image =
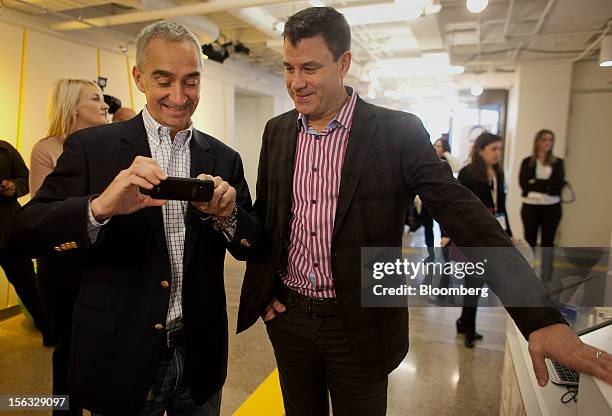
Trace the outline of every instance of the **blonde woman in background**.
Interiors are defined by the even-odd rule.
[[[30,189],[32,197],[36,195],[47,175],[53,171],[59,158],[63,151],[64,140],[72,133],[82,129],[107,123],[108,108],[101,90],[95,82],[77,79],[61,79],[54,84],[50,92],[48,114],[49,124],[47,137],[39,141],[34,147],[31,154]],[[46,310],[57,340],[53,354],[53,395],[69,395],[68,380],[68,373],[72,320],[72,312],[79,292],[81,275],[79,263],[79,259],[68,252],[55,257],[37,259],[39,286]],[[82,408],[70,399],[68,411],[53,410],[54,416],[63,415],[82,415]]]
[[[66,137],[77,130],[100,125],[107,124],[108,106],[104,101],[103,93],[95,82],[77,79],[60,79],[53,85],[50,95],[48,113],[49,125],[46,138],[39,141],[34,147],[31,154],[30,175],[30,192],[33,197],[42,184],[47,175],[55,168],[57,160],[63,151],[63,144]]]

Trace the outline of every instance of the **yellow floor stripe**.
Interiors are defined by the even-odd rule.
[[[234,413],[233,416],[258,416],[262,415],[269,416],[280,416],[284,415],[284,408],[278,373],[278,369],[275,369],[264,381]]]

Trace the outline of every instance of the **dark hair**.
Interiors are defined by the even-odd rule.
[[[441,142],[443,149],[445,152],[449,152],[450,154],[451,149],[448,140],[442,137],[439,137],[434,143],[434,145],[438,143],[439,142]]]
[[[469,172],[476,182],[488,184],[489,180],[486,164],[479,151],[491,144],[503,140],[500,136],[488,132],[484,132],[477,137],[471,150],[470,159]],[[497,176],[501,176],[503,179],[503,173],[498,164],[496,163],[493,168]]]
[[[534,139],[532,155],[530,161],[530,165],[532,166],[535,164],[538,157],[538,142],[543,136],[547,134],[551,135],[553,141],[553,145],[547,153],[546,158],[544,162],[545,165],[552,165],[556,161],[556,157],[552,153],[554,145],[555,139],[555,134],[550,130],[546,129],[542,129],[536,133],[535,139]]]
[[[309,7],[291,16],[286,20],[282,38],[289,41],[294,48],[300,40],[321,35],[336,62],[345,52],[350,51],[351,41],[351,35],[350,28],[343,14],[330,7]]]

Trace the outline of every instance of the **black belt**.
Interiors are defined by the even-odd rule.
[[[175,347],[184,345],[184,331],[182,326],[177,328],[165,331],[164,347],[170,349]]]
[[[314,317],[328,317],[338,315],[341,311],[342,307],[345,302],[339,301],[336,298],[322,299],[311,298],[287,288],[282,282],[277,289],[276,298],[289,309],[309,314]]]

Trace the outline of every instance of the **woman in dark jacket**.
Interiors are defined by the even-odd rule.
[[[560,194],[565,181],[565,176],[563,160],[554,156],[552,152],[555,138],[554,133],[549,130],[540,130],[535,136],[532,155],[524,159],[521,164],[519,179],[522,190],[523,202],[521,213],[524,229],[525,239],[532,248],[537,245],[538,232],[541,232],[541,247],[554,247],[554,238],[562,215]]]
[[[506,197],[503,171],[499,164],[502,153],[502,137],[489,133],[482,133],[475,141],[470,158],[470,163],[459,172],[458,180],[475,194],[497,219],[510,238],[512,234],[507,216],[505,203]],[[465,334],[465,346],[473,349],[475,340],[483,338],[476,331],[476,312],[479,296],[464,296],[464,305],[461,316],[456,323],[458,332]],[[465,286],[477,288],[482,287],[482,281],[467,277]]]

